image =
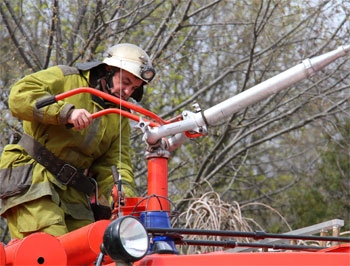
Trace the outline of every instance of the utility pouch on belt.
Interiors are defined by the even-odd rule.
[[[19,194],[30,186],[32,181],[32,174],[33,164],[26,164],[28,165],[23,165],[12,168],[2,169],[0,171],[0,199],[3,199]]]
[[[92,203],[91,206],[91,208],[93,212],[95,221],[103,220],[107,219],[107,220],[111,218],[112,212],[110,207],[102,205],[100,205],[96,203]]]
[[[97,221],[111,218],[112,212],[111,208],[108,206],[103,205],[99,204],[98,194],[98,187],[97,183],[95,179],[92,180],[94,181],[91,181],[95,183],[95,194],[93,199],[91,200],[90,205],[93,212],[95,221]]]
[[[27,134],[24,133],[21,139],[18,144],[22,146],[29,155],[33,157],[36,161],[42,165],[50,172],[55,176],[57,180],[61,182],[62,184],[71,186],[78,190],[87,194],[93,193],[95,189],[95,185],[91,182],[90,183],[90,178],[84,175],[82,170],[78,169],[56,157],[53,153],[48,150],[40,143]]]

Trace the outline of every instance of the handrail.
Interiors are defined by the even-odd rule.
[[[122,107],[129,109],[153,119],[155,122],[147,120],[146,121],[151,123],[150,126],[157,126],[167,124],[170,122],[164,120],[160,117],[154,113],[148,110],[130,102],[121,99],[104,92],[98,90],[93,88],[85,87],[80,87],[57,95],[53,95],[39,100],[36,103],[36,107],[39,109],[45,106],[52,104],[56,102],[80,93],[89,93],[102,98],[106,100],[114,103]],[[100,111],[93,114],[93,118],[94,118],[110,113],[118,113],[129,118],[138,122],[140,121],[140,117],[124,110],[115,108],[111,108]]]
[[[335,219],[331,220],[320,223],[302,228],[284,233],[290,235],[290,234],[295,235],[304,235],[308,236],[320,233],[327,231],[334,230],[334,227],[338,229],[344,226],[344,220],[338,219]],[[255,243],[257,243],[268,244],[285,243],[289,241],[285,239],[275,239],[267,238],[269,239],[260,240]],[[254,250],[250,248],[237,247],[229,250],[227,251],[232,252],[240,252],[245,251],[243,252]]]

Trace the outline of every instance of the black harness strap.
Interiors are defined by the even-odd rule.
[[[78,169],[75,167],[63,161],[56,156],[51,152],[44,147],[43,145],[27,134],[24,133],[18,144],[20,144],[30,156],[32,156],[35,160],[46,168],[50,172],[55,176],[58,181],[65,185],[69,185],[82,192],[89,194],[93,193],[95,190],[95,186],[86,175],[83,174],[83,170]]]

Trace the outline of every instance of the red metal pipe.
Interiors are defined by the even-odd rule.
[[[75,89],[56,95],[55,97],[56,101],[62,100],[64,99],[80,93],[89,93],[100,97],[114,103],[131,110],[149,117],[153,119],[161,125],[169,123],[170,122],[165,121],[159,117],[159,116],[148,110],[130,102],[121,99],[111,95],[95,89],[87,87],[83,87]],[[139,117],[133,117],[131,118],[134,120],[139,122]],[[137,118],[138,120],[133,119]],[[124,116],[124,111],[123,114]]]
[[[6,255],[5,258],[6,261],[3,265],[3,256],[0,250],[1,260],[0,258],[1,265],[12,266],[33,265],[37,265],[41,264],[46,265],[67,265],[67,255],[65,250],[58,239],[51,235],[44,233],[35,233],[28,236],[21,240],[18,240],[8,244],[5,248]]]
[[[147,211],[159,211],[161,210],[170,211],[170,205],[168,199],[168,158],[162,157],[149,157],[148,160],[148,195],[150,198],[148,202],[146,207]],[[160,196],[158,197],[152,197],[154,196]]]
[[[140,121],[140,117],[136,115],[121,109],[113,108],[108,108],[110,109],[106,109],[93,113],[92,116],[94,119],[101,116],[114,113],[119,114],[120,114],[123,116],[138,122]],[[150,120],[143,118],[144,123],[145,122],[149,122],[151,127],[158,127],[159,125],[159,124]]]
[[[100,247],[103,241],[104,232],[107,227],[111,222],[108,220],[101,220],[81,228],[59,237],[58,238],[60,242],[64,248],[67,255],[67,261],[68,265],[91,265],[97,258],[100,252]],[[109,263],[113,261],[107,256],[105,256],[105,262]],[[55,265],[64,265],[58,263]]]
[[[0,266],[4,266],[6,262],[6,255],[4,247],[4,246],[0,241]]]

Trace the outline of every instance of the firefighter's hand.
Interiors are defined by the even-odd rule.
[[[83,129],[87,127],[91,124],[93,119],[92,116],[87,110],[83,109],[74,109],[71,113],[67,121],[69,123],[73,125],[75,129],[79,130]]]

